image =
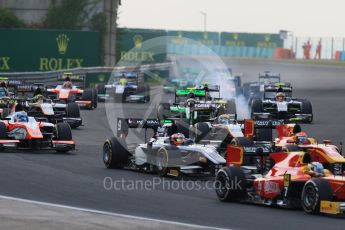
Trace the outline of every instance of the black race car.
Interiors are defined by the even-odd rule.
[[[292,87],[289,85],[279,86],[278,91],[276,86],[268,85],[264,87],[264,91],[263,98],[253,98],[250,105],[251,109],[251,117],[254,119],[260,117],[260,118],[283,119],[299,119],[304,122],[309,123],[313,122],[313,116],[312,105],[310,101],[306,99],[298,99],[292,97]],[[276,97],[279,93],[283,99],[281,100],[276,99]]]
[[[280,74],[269,72],[271,71],[265,71],[264,73],[260,73],[258,79],[258,81],[253,82],[249,82],[243,83],[243,94],[248,101],[250,101],[254,98],[262,98],[264,93],[264,89],[265,85],[270,85],[274,84],[279,83],[281,82],[281,78]]]

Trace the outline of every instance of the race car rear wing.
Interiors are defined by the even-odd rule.
[[[155,134],[160,126],[161,128],[161,124],[160,120],[156,119],[149,119],[131,118],[118,118],[117,121],[117,137],[126,137],[128,134],[130,128],[140,128],[145,129],[145,142],[146,140],[146,129],[152,129]]]
[[[279,138],[284,137],[288,137],[296,133],[301,132],[301,127],[294,121],[288,120],[266,119],[256,119],[258,120],[245,119],[244,122],[244,135],[249,138],[255,138],[255,140],[260,141],[272,141],[273,137],[273,130],[277,130],[277,137]]]
[[[175,92],[175,96],[178,97],[184,97],[188,96],[191,92],[197,97],[205,97],[206,95],[206,91],[202,89],[198,89],[191,88],[187,89],[177,89]]]
[[[85,75],[78,75],[70,73],[64,73],[64,74],[57,77],[57,80],[60,81],[66,81],[66,80],[68,77],[71,81],[76,82],[84,82],[86,78]]]

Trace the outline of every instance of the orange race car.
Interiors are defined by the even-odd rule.
[[[64,75],[58,77],[58,81],[64,81],[63,85],[58,85],[54,88],[50,88],[46,89],[47,96],[52,99],[55,99],[67,103],[74,102],[78,104],[83,107],[90,109],[97,108],[97,102],[98,102],[96,89],[92,88],[86,89],[82,89],[78,86],[72,84],[72,81],[80,82],[81,81],[85,81],[85,78],[83,76],[75,75],[68,73],[64,73]]]
[[[22,111],[17,112],[13,112],[9,115],[0,121],[0,150],[11,148],[28,149],[52,149],[58,152],[67,152],[75,149],[75,142],[72,138],[72,134],[70,126],[66,123],[59,123],[55,125],[51,123],[40,121],[38,121],[33,117],[28,116],[26,112]]]

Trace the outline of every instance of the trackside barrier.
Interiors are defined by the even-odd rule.
[[[336,56],[335,54],[336,60],[341,61],[345,61],[345,52],[343,51],[336,51]]]
[[[79,68],[67,69],[55,71],[45,71],[23,72],[0,72],[0,77],[7,77],[12,80],[23,80],[25,83],[30,84],[40,82],[38,83],[43,83],[48,85],[57,83],[57,77],[61,75],[65,72],[71,72],[71,73],[83,75],[99,73],[110,73],[114,71],[116,72],[133,71],[142,71],[142,72],[154,70],[169,70],[171,64],[169,61],[164,63],[151,64],[141,65],[123,66],[109,67],[83,67]]]
[[[193,44],[168,44],[167,49],[168,54],[189,55],[217,55],[225,57],[230,57],[253,58],[274,58],[275,48],[253,47],[225,46],[221,46],[215,45],[207,47]]]

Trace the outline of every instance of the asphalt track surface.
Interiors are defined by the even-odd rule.
[[[195,183],[205,187],[209,185],[207,181],[194,181],[194,189],[186,188],[181,186],[176,190],[172,188],[173,184],[182,183],[171,179],[165,179],[162,183],[155,186],[149,184],[146,190],[140,183],[136,189],[132,190],[131,181],[138,183],[145,181],[149,183],[158,183],[159,178],[154,175],[125,170],[109,170],[104,167],[101,154],[103,141],[111,134],[103,103],[97,110],[81,112],[86,125],[72,132],[78,144],[78,151],[70,154],[58,154],[46,151],[30,152],[16,152],[12,151],[0,153],[0,195],[73,206],[98,210],[201,225],[235,229],[325,229],[344,229],[345,219],[323,215],[317,216],[305,214],[302,210],[290,210],[254,205],[218,202],[214,190],[196,188]],[[240,60],[227,62],[237,72],[244,72],[243,81],[254,80],[260,71],[270,70],[281,73],[284,81],[291,81],[294,87],[296,97],[307,98],[312,101],[315,119],[312,125],[303,125],[303,129],[318,140],[331,139],[336,143],[345,140],[344,124],[345,102],[345,68],[301,65],[279,64],[268,62],[253,62]],[[143,117],[146,111],[145,105],[127,104],[125,114]],[[111,184],[109,178],[113,181],[126,180],[124,189],[108,189]],[[116,106],[113,119],[123,111],[121,104]],[[158,91],[153,90],[152,95],[157,95]]]

